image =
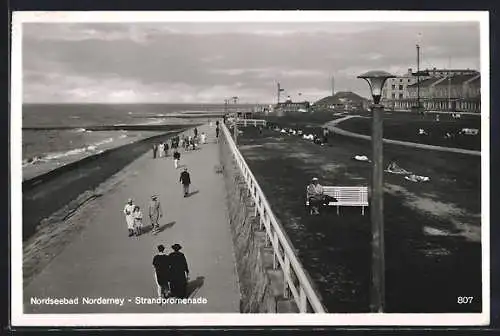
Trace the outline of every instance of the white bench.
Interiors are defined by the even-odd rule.
[[[324,194],[332,197],[337,200],[329,202],[328,206],[337,206],[337,214],[339,214],[339,206],[360,206],[362,209],[362,213],[364,216],[364,208],[369,206],[368,195],[368,187],[362,186],[324,186],[323,188]],[[306,206],[309,206],[309,202],[306,198]],[[307,192],[305,197],[307,198]]]

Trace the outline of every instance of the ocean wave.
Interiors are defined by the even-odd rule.
[[[84,128],[77,128],[70,131],[78,133],[84,132],[88,131]]]
[[[22,164],[23,168],[25,166],[36,164],[42,161],[44,161],[42,156],[32,156],[34,157],[27,158],[22,160]]]
[[[98,142],[85,146],[65,151],[56,152],[48,153],[42,156],[39,155],[24,159],[22,162],[23,167],[30,165],[37,164],[45,162],[52,161],[67,157],[76,155],[80,155],[84,153],[89,153],[89,152],[93,154],[102,153],[102,150],[97,151],[98,147],[105,144],[113,142],[115,138],[108,138]]]

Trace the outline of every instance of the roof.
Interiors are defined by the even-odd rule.
[[[431,77],[433,78],[428,78],[420,81],[420,85],[421,89],[423,87],[429,86],[434,83],[442,79],[438,77]],[[408,88],[418,87],[417,86],[418,83],[414,83],[409,85],[408,84]]]
[[[470,74],[468,75],[457,75],[450,77],[449,81],[448,78],[447,78],[437,84],[436,86],[461,85],[470,80],[476,80],[473,78],[477,77],[480,78],[480,76],[476,74]]]
[[[334,94],[336,95],[333,96],[328,96],[321,99],[314,104],[317,105],[339,104],[341,104],[345,102],[341,100],[348,100],[355,103],[362,103],[369,100],[355,93],[348,91],[341,91]]]

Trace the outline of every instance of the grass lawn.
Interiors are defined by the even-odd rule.
[[[400,166],[419,175],[429,176],[431,180],[426,183],[414,183],[396,175],[385,174],[384,208],[386,253],[386,300],[388,312],[479,312],[481,307],[480,184],[480,158],[458,154],[413,149],[392,145],[384,145],[385,162],[395,159]],[[308,215],[304,205],[306,184],[316,175],[323,185],[369,185],[370,164],[351,160],[355,154],[370,156],[370,142],[336,135],[330,136],[328,146],[320,146],[294,136],[287,136],[265,128],[262,135],[253,127],[247,127],[239,137],[240,149],[264,191],[275,213],[281,221],[298,252],[301,261],[314,280],[329,312],[369,312],[371,269],[371,232],[369,209],[362,217],[360,208],[342,208],[339,217],[333,207],[318,217]],[[328,114],[311,120],[304,116],[271,120],[284,127],[299,127],[320,134],[320,125],[332,117]],[[474,296],[473,304],[457,305],[457,296]]]
[[[477,135],[455,135],[463,128],[473,128],[480,129],[481,119],[477,116],[472,116],[464,115],[459,119],[453,119],[450,115],[440,114],[440,122],[435,121],[435,114],[420,115],[401,112],[384,112],[384,138],[448,147],[452,147],[473,150],[481,150],[481,136],[479,132]],[[371,135],[371,118],[351,118],[340,123],[337,127],[349,131],[366,135]],[[422,136],[417,133],[420,128],[425,129],[428,135]],[[455,136],[451,138],[444,138],[447,132]]]

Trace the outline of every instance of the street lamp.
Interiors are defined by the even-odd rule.
[[[236,110],[234,122],[234,141],[237,146],[238,136],[238,127],[237,129],[238,115],[237,102],[239,98],[240,97],[235,96],[233,97],[232,98],[235,105],[235,110]]]
[[[372,110],[372,168],[371,191],[371,202],[370,206],[372,230],[372,276],[371,299],[371,311],[381,313],[384,311],[385,301],[385,268],[384,245],[383,195],[383,106],[379,104],[381,97],[382,89],[386,80],[396,77],[385,71],[370,71],[357,77],[366,80],[369,84],[374,103]]]

